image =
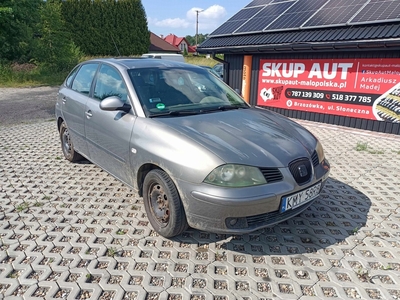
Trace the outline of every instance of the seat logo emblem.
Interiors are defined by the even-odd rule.
[[[308,173],[307,169],[305,165],[302,165],[298,166],[298,169],[300,177],[302,177],[302,178],[308,175]]]

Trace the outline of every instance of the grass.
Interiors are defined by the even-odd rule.
[[[0,87],[10,87],[14,88],[23,87],[46,86],[56,86],[61,84],[69,72],[70,71],[58,72],[54,72],[38,67],[29,68],[17,70],[13,70],[11,66],[0,64]]]
[[[110,247],[112,248],[108,248],[107,251],[107,256],[112,257],[114,257],[117,253],[118,252],[116,248]]]
[[[208,66],[212,67],[218,63],[217,61],[211,58],[207,58],[203,56],[188,56],[186,57],[185,58],[185,62],[188,63],[196,65],[201,65]]]
[[[57,72],[43,68],[35,66],[31,64],[26,64],[26,67],[21,67],[17,69],[13,68],[11,65],[1,64],[0,62],[0,87],[10,87],[15,88],[24,87],[47,86],[59,86],[69,73],[69,70]],[[197,65],[203,65],[212,67],[219,62],[211,58],[207,58],[204,56],[186,56],[184,62]],[[84,57],[80,61],[85,61],[96,57]]]
[[[393,270],[392,266],[390,265],[382,265],[380,268],[383,270]]]
[[[367,151],[368,147],[368,143],[357,142],[356,149],[356,151]]]
[[[358,227],[355,227],[352,232],[354,235],[358,233],[359,229]]]
[[[16,209],[19,213],[20,212],[28,208],[29,208],[29,203],[25,202],[23,202],[23,203],[17,206]]]
[[[375,150],[370,148],[367,142],[357,142],[357,144],[355,148],[355,150],[360,152],[364,151],[369,153],[372,154],[384,154],[384,151],[382,150]]]
[[[118,235],[124,235],[125,233],[126,232],[122,229],[117,229],[119,230],[115,233]]]

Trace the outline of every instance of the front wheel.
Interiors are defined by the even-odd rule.
[[[149,221],[156,232],[165,237],[172,237],[180,234],[186,230],[188,226],[183,206],[178,192],[172,180],[164,171],[157,169],[151,171],[146,175],[143,186],[143,196],[144,204]]]
[[[71,162],[75,162],[80,160],[83,158],[80,154],[75,151],[66,123],[63,121],[60,127],[60,133],[61,147],[65,158]]]

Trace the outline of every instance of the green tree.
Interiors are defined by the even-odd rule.
[[[71,32],[74,42],[86,55],[95,56],[112,55],[119,56],[138,55],[148,51],[150,43],[150,34],[148,30],[146,14],[140,0],[64,0],[62,10],[63,16],[67,24],[67,28]]]
[[[16,1],[12,0],[2,0],[0,4],[0,58],[12,61],[17,60],[21,62],[25,62],[32,58],[31,55],[31,50],[34,48],[36,27],[39,21],[39,9],[43,2],[42,0],[20,0]]]
[[[190,45],[195,45],[195,37],[191,36],[192,35],[187,35],[185,38],[188,42]]]
[[[69,33],[66,31],[64,22],[61,13],[61,3],[58,1],[47,0],[46,4],[43,4],[40,10],[40,25],[38,29],[39,37],[34,52],[35,60],[46,67],[56,71],[70,70],[73,66],[77,64],[81,56],[80,52],[71,39]]]
[[[196,45],[196,35],[192,36],[190,35],[188,35],[185,37],[188,42],[193,46]],[[208,34],[198,34],[198,44],[200,44],[205,41],[208,37]]]

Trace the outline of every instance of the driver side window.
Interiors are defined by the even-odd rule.
[[[107,65],[103,64],[100,69],[97,76],[96,83],[93,97],[101,101],[106,98],[111,96],[115,96],[119,97],[122,101],[127,102],[127,91],[126,86],[122,77],[118,71],[112,67]]]

